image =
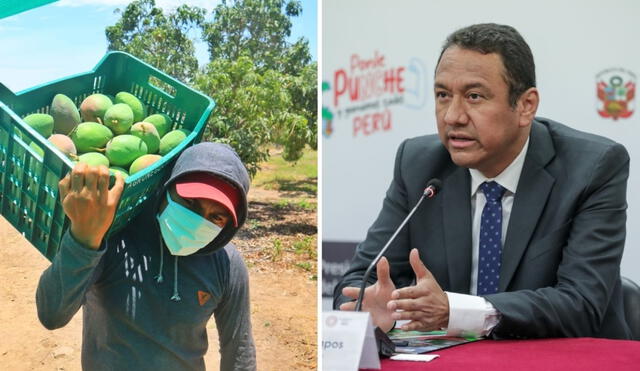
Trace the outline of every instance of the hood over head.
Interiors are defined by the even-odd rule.
[[[247,195],[250,185],[248,172],[237,154],[229,145],[220,143],[202,142],[186,149],[178,158],[173,168],[171,175],[164,185],[162,193],[167,192],[169,187],[181,180],[194,181],[199,180],[195,173],[206,173],[220,178],[235,188],[237,196],[230,197],[229,203],[219,200],[224,205],[228,207],[232,204],[234,208],[232,212],[232,222],[227,224],[216,238],[206,246],[198,251],[194,255],[210,254],[225,246],[234,237],[238,230],[246,222],[248,208]],[[219,190],[216,197],[232,194],[224,187],[225,183],[210,183],[208,193],[215,194],[214,188]]]

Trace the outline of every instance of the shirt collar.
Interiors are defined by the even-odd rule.
[[[469,169],[471,177],[471,196],[473,197],[482,183],[485,182],[495,181],[508,191],[514,194],[516,193],[517,185],[521,174],[529,143],[529,137],[518,155],[507,168],[506,168],[498,175],[494,178],[488,178],[482,174],[478,169]]]

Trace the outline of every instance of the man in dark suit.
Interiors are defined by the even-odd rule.
[[[499,338],[562,337],[586,336],[629,339],[630,333],[624,317],[619,269],[625,238],[626,208],[626,186],[629,169],[629,157],[623,146],[605,138],[581,132],[547,119],[535,118],[539,97],[535,82],[535,68],[530,48],[513,27],[493,24],[478,24],[461,29],[448,36],[436,68],[434,88],[438,134],[408,139],[401,144],[397,154],[392,182],[387,192],[381,212],[357,250],[350,268],[334,292],[334,305],[343,310],[353,310],[364,271],[421,196],[428,179],[440,178],[443,185],[439,194],[421,206],[378,264],[376,274],[365,291],[363,310],[371,312],[375,324],[387,332],[397,320],[411,320],[402,329],[427,331],[445,328],[452,334],[471,333]]]

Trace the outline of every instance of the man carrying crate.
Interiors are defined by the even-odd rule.
[[[83,304],[83,324],[82,365],[84,370],[205,370],[204,357],[208,347],[206,328],[208,320],[214,315],[220,339],[221,370],[256,370],[255,347],[251,333],[248,276],[244,262],[234,246],[229,242],[246,220],[249,179],[246,169],[235,152],[227,145],[216,143],[200,143],[185,150],[178,159],[168,180],[132,222],[114,236],[104,238],[112,222],[124,185],[123,179],[118,175],[115,185],[109,190],[109,170],[105,167],[89,167],[81,162],[58,184],[64,210],[71,222],[52,265],[42,273],[36,295],[39,319],[47,329],[60,328],[67,324]]]

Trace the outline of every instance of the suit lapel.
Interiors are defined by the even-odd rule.
[[[457,168],[450,176],[445,179],[442,190],[443,201],[442,206],[444,234],[450,286],[449,290],[454,292],[469,293],[469,280],[471,269],[471,232],[470,174],[466,168]]]
[[[534,121],[532,125],[528,151],[519,181],[511,213],[503,250],[500,276],[499,291],[505,291],[511,281],[541,216],[555,180],[545,169],[546,164],[556,155],[550,136],[546,127]]]

